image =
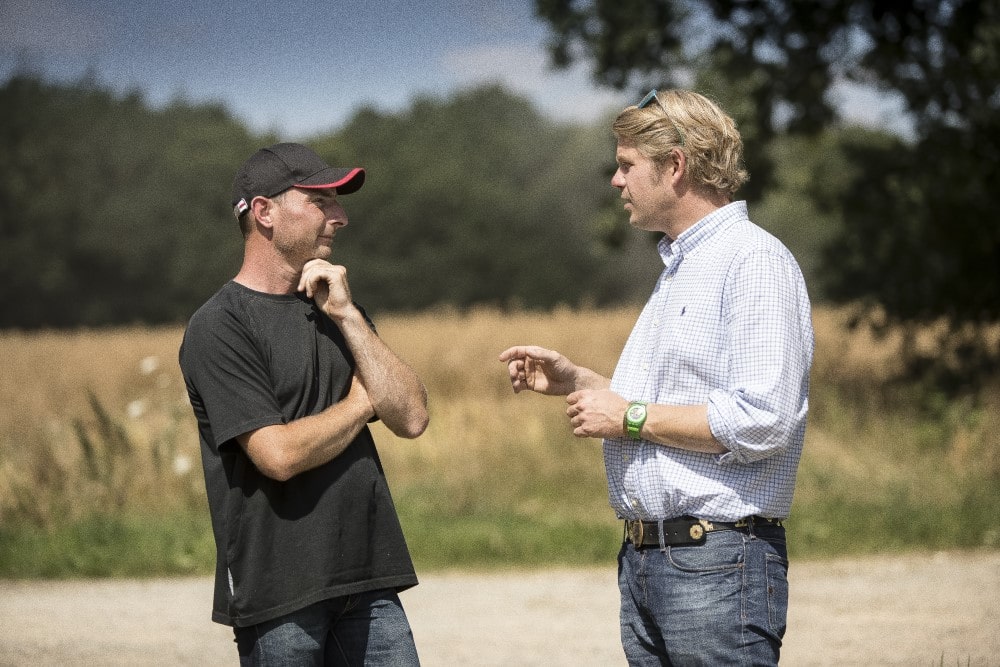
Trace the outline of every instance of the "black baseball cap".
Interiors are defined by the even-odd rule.
[[[365,179],[364,168],[337,168],[329,166],[321,157],[308,147],[297,143],[279,143],[272,146],[258,150],[242,166],[237,173],[233,185],[232,203],[237,219],[249,209],[251,200],[256,196],[273,197],[292,187],[309,188],[336,188],[337,194],[350,194],[361,188]]]

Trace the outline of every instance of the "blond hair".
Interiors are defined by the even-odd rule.
[[[734,121],[713,102],[700,94],[685,90],[669,90],[656,94],[651,103],[641,108],[633,105],[624,109],[613,122],[612,129],[617,141],[633,144],[639,152],[652,160],[659,166],[665,162],[673,149],[680,149],[686,155],[688,175],[694,185],[706,187],[731,197],[750,177],[743,165],[743,147],[741,138]]]

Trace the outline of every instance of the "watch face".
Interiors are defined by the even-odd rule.
[[[638,405],[630,406],[627,412],[627,419],[630,421],[637,421],[643,418],[645,414],[645,406]]]

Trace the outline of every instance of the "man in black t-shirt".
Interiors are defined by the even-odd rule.
[[[259,150],[243,164],[235,179],[232,202],[244,239],[244,259],[240,271],[191,317],[180,351],[180,362],[199,431],[205,479],[217,551],[213,621],[233,626],[242,664],[418,664],[411,630],[396,593],[418,583],[367,422],[378,418],[396,435],[415,439],[428,423],[425,388],[415,373],[380,340],[366,314],[352,300],[345,269],[328,263],[333,236],[348,222],[338,197],[358,190],[366,178],[363,169],[333,169],[305,145],[284,143]]]

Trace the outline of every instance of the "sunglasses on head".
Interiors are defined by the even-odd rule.
[[[658,98],[658,92],[656,89],[652,89],[644,96],[640,102],[636,105],[639,110],[647,107],[654,101],[670,122],[680,137],[680,144],[683,148],[685,144],[685,136],[681,129],[671,120],[669,115]]]

